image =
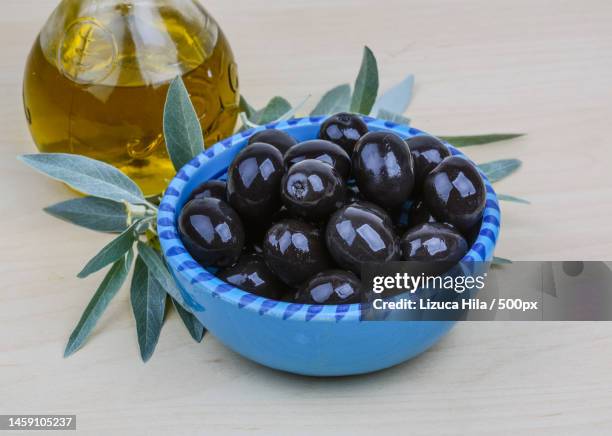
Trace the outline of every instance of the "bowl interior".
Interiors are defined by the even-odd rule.
[[[176,227],[177,218],[190,193],[203,182],[213,179],[226,179],[227,170],[237,153],[246,146],[249,137],[258,131],[273,128],[284,130],[299,141],[316,138],[322,121],[326,117],[311,117],[290,120],[271,124],[242,132],[215,144],[199,155],[179,171],[168,187],[160,205],[158,219],[158,231],[164,256],[173,274],[184,276],[193,286],[189,289],[180,289],[181,295],[180,301],[188,310],[195,311],[203,310],[195,302],[190,294],[194,292],[208,292],[241,308],[256,310],[265,315],[284,317],[291,316],[299,311],[309,321],[349,321],[360,320],[362,312],[360,304],[343,305],[307,305],[269,300],[244,291],[220,280],[214,276],[214,269],[207,270],[198,264],[188,253],[178,235]],[[496,195],[486,176],[481,172],[487,190],[487,201],[479,234],[462,262],[491,261],[499,232],[500,220],[500,212]],[[404,138],[426,134],[418,129],[368,117],[363,117],[370,131],[388,130],[393,132]],[[463,153],[448,143],[451,154],[466,157]],[[302,310],[305,305],[307,310]]]

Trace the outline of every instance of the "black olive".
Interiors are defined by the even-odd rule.
[[[267,266],[264,261],[262,255],[258,254],[249,254],[241,257],[237,264],[219,271],[217,277],[245,291],[261,296],[272,299],[278,299],[284,289],[287,287],[280,282]]]
[[[340,270],[327,270],[316,275],[305,284],[297,293],[295,299],[299,302],[309,304],[348,304],[359,303],[361,300],[361,283],[357,276],[351,272]]]
[[[281,152],[271,145],[262,143],[254,143],[241,151],[235,158],[229,168],[228,175],[227,189],[229,202],[244,219],[256,222],[266,222],[280,207],[280,183],[284,172]]]
[[[284,155],[285,172],[293,165],[307,159],[315,159],[321,161],[334,167],[345,180],[350,176],[351,168],[351,161],[349,155],[339,146],[327,140],[309,140],[298,144],[294,146]]]
[[[183,207],[178,222],[179,234],[186,248],[196,261],[204,266],[211,266],[224,267],[234,264],[241,254],[245,241],[245,235],[241,220],[236,211],[223,201],[215,198],[194,199]]]
[[[395,209],[407,201],[413,189],[414,183],[414,175],[412,158],[409,147],[404,140],[394,133],[381,131],[379,132],[371,132],[365,135],[360,139],[355,147],[352,159],[354,175],[362,196],[366,199],[386,209]]]
[[[430,136],[416,136],[406,140],[413,158],[415,179],[415,187],[412,194],[421,191],[425,179],[430,172],[445,158],[451,156],[451,154],[447,147],[437,138]]]
[[[364,121],[357,115],[346,113],[338,113],[326,119],[321,125],[319,133],[319,138],[333,142],[340,146],[351,156],[356,143],[361,137],[368,132],[368,128]]]
[[[411,205],[408,223],[411,227],[415,227],[418,225],[426,223],[434,223],[438,221],[432,216],[427,207],[422,199],[418,199]]]
[[[314,221],[326,218],[334,211],[344,204],[345,194],[345,187],[343,179],[333,167],[318,160],[308,159],[293,165],[283,177],[281,184],[281,197],[285,206],[292,215]]]
[[[317,227],[297,220],[289,219],[274,224],[267,233],[264,240],[264,259],[269,268],[285,283],[293,287],[300,285],[315,274],[329,268],[331,263],[321,232]]]
[[[433,261],[455,263],[460,261],[465,255],[469,249],[467,241],[455,230],[447,225],[436,223],[426,223],[410,229],[401,239],[400,243],[402,254],[402,260],[410,261],[429,262]]]
[[[225,181],[217,180],[210,180],[203,183],[196,188],[191,194],[188,201],[193,199],[210,198],[216,198],[220,200],[227,201],[227,185]]]
[[[248,142],[248,146],[257,143],[264,143],[272,145],[280,151],[283,155],[293,146],[297,144],[297,141],[291,136],[282,130],[272,129],[268,129],[258,132],[251,136]]]
[[[466,159],[458,156],[452,156],[444,159],[426,178],[423,189],[423,196],[425,204],[437,221],[450,223],[463,233],[467,232],[481,220],[486,201],[486,191],[484,183],[476,167]]]
[[[364,202],[357,202],[350,205],[346,205],[333,214],[326,227],[326,242],[332,256],[339,265],[360,275],[362,265],[367,262],[382,263],[395,260],[399,260],[400,254],[398,238],[394,231],[391,219],[385,211],[373,204]]]

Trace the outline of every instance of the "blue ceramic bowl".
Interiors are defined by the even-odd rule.
[[[198,318],[215,337],[231,349],[250,359],[270,367],[294,373],[317,376],[333,376],[366,373],[386,368],[405,361],[421,353],[438,341],[453,325],[453,321],[362,321],[361,305],[311,305],[280,302],[253,295],[220,280],[197,263],[189,254],[178,236],[176,224],[180,211],[193,189],[208,179],[225,179],[227,169],[235,156],[246,144],[251,135],[266,128],[282,129],[300,141],[316,138],[323,117],[312,117],[285,121],[242,132],[212,146],[180,170],[167,189],[159,207],[158,230],[164,256],[177,284],[177,289],[170,291],[175,299]],[[495,192],[483,173],[487,191],[487,203],[481,228],[477,239],[464,260],[491,261],[500,226],[500,210]],[[367,117],[363,117],[371,131],[388,130],[405,138],[425,134],[417,129]],[[449,145],[452,155],[463,155],[460,151]]]

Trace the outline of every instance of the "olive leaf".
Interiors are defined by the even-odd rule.
[[[139,255],[146,264],[150,272],[157,281],[168,293],[173,294],[178,293],[175,282],[160,256],[153,248],[140,241],[137,244]]]
[[[469,146],[480,145],[502,141],[513,139],[518,137],[525,136],[522,134],[508,133],[510,134],[491,134],[468,136],[441,136],[440,138],[448,142],[454,146],[460,148]]]
[[[19,156],[19,159],[34,169],[54,179],[64,182],[76,190],[85,194],[118,202],[127,202],[135,204],[148,204],[142,192],[136,183],[116,168],[106,163],[78,155],[59,153],[40,153]]]
[[[240,95],[239,105],[240,111],[240,112],[245,114],[248,120],[249,119],[250,119],[255,115],[256,111],[247,101],[243,95]]]
[[[274,121],[281,121],[290,119],[294,117],[298,110],[300,110],[305,104],[311,96],[309,93],[302,101],[301,101],[294,107],[293,107],[288,111],[280,117]]]
[[[131,268],[133,257],[131,248],[125,256],[116,261],[111,268],[98,288],[82,315],[77,325],[71,334],[64,353],[64,357],[71,355],[81,347],[92,331],[103,313],[112,299],[117,293],[125,281]]]
[[[388,111],[385,109],[380,109],[377,114],[377,117],[381,119],[394,122],[403,125],[410,126],[410,119],[402,115]]]
[[[253,117],[249,120],[257,124],[262,125],[275,121],[282,117],[292,109],[291,104],[287,100],[282,97],[277,96],[272,98],[264,108],[256,112]]]
[[[165,138],[167,150],[174,167],[177,171],[199,154],[204,148],[204,141],[203,134],[199,119],[192,103],[188,92],[181,78],[177,77],[172,82],[169,88],[164,109],[163,124],[164,138]]]
[[[365,115],[369,114],[375,102],[378,91],[379,82],[378,75],[378,70],[376,58],[370,48],[365,46],[361,66],[355,84],[350,107],[351,112],[364,114]]]
[[[112,233],[118,233],[122,232],[126,229],[128,217],[125,204],[94,197],[84,197],[67,200],[45,208],[44,211],[55,217],[79,226],[98,231]]]
[[[206,331],[204,327],[193,314],[184,309],[174,298],[170,297],[174,307],[179,315],[188,331],[192,337],[197,343],[201,342],[203,338]]]
[[[522,164],[520,160],[516,159],[503,159],[477,165],[484,173],[487,177],[491,184],[497,182],[507,177],[519,169]]]
[[[139,254],[136,260],[130,291],[130,298],[133,312],[136,322],[137,334],[141,357],[144,362],[148,361],[152,355],[158,342],[163,324],[166,299],[166,292],[155,278]]]
[[[325,93],[314,109],[310,113],[311,116],[331,114],[348,110],[351,99],[351,89],[349,84],[343,84],[332,89]]]
[[[492,262],[490,262],[494,265],[501,265],[514,263],[510,260],[505,258],[499,257],[493,257]]]
[[[104,247],[99,253],[95,255],[77,275],[80,278],[84,278],[102,269],[108,265],[115,262],[123,256],[130,250],[137,238],[136,228],[140,223],[140,221],[136,221],[123,232]]]
[[[390,113],[401,114],[405,113],[411,101],[414,82],[414,75],[410,74],[402,81],[379,96],[371,110],[371,114],[377,117],[381,110],[386,111]]]
[[[498,201],[499,200],[503,201],[514,202],[524,204],[532,204],[528,200],[517,197],[511,195],[503,194],[497,194]]]

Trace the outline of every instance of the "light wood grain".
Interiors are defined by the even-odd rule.
[[[208,434],[246,432],[261,434],[407,432],[429,434],[558,433],[609,433],[612,429],[612,323],[463,323],[425,355],[398,367],[368,376],[328,380],[297,377],[263,368],[232,353],[210,336],[200,345],[193,344],[175,315],[168,320],[154,358],[146,365],[139,361],[134,325],[125,290],[113,302],[87,346],[68,360],[62,358],[64,342],[101,278],[75,279],[81,266],[109,237],[70,226],[43,214],[40,208],[71,196],[63,187],[35,174],[14,160],[16,155],[34,150],[24,119],[21,100],[22,69],[32,41],[56,2],[52,0],[2,0],[0,19],[0,183],[2,243],[0,269],[0,413],[77,413],[79,430],[86,434]],[[561,1],[553,0],[471,1],[382,0],[236,1],[211,0],[204,3],[227,33],[239,62],[242,90],[256,106],[279,93],[296,103],[313,93],[312,105],[327,88],[354,78],[365,43],[378,55],[384,89],[411,72],[417,77],[416,95],[408,114],[416,126],[440,135],[522,131],[528,135],[514,141],[467,150],[478,161],[517,156],[525,162],[519,174],[496,185],[498,191],[531,199],[532,206],[504,204],[502,237],[496,254],[514,259],[609,259],[612,245],[609,223],[612,213],[610,122],[612,115],[612,3],[606,0]]]

